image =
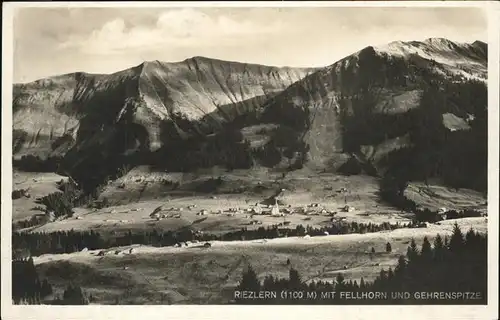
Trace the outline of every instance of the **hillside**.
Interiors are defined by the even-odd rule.
[[[109,75],[90,74],[81,72],[52,77],[25,84],[14,84],[13,110],[15,155],[34,154],[44,157],[51,155],[63,155],[72,147],[82,148],[88,144],[103,143],[116,138],[117,125],[124,123],[128,131],[134,132],[127,147],[136,147],[136,144],[155,150],[161,146],[160,135],[161,122],[181,117],[190,121],[209,116],[218,124],[258,106],[260,100],[256,97],[271,95],[282,90],[308,73],[308,69],[281,68],[224,61],[200,57],[195,57],[176,63],[168,63],[157,61],[145,62],[138,66]],[[238,104],[230,113],[225,111],[224,106]],[[183,129],[176,126],[181,135]]]
[[[353,174],[363,172],[378,175],[394,170],[405,171],[405,179],[425,179],[435,176],[463,187],[485,188],[486,135],[487,91],[486,87],[487,69],[487,44],[477,41],[471,44],[460,44],[444,39],[428,39],[422,42],[395,42],[382,46],[365,48],[296,82],[286,90],[269,100],[264,107],[263,122],[279,125],[275,131],[288,132],[300,132],[293,143],[307,145],[307,166]],[[269,145],[274,144],[274,149],[285,150],[292,148],[289,141],[270,141]],[[459,180],[466,170],[473,171],[475,176],[481,176],[482,181],[471,181],[467,178]],[[433,163],[441,168],[426,168]],[[457,154],[463,163],[456,163]],[[425,152],[427,159],[420,157]]]

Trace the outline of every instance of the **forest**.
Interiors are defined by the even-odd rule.
[[[271,291],[280,292],[284,290],[292,291],[315,292],[315,295],[300,294],[283,297],[278,294],[276,298],[255,300],[251,299],[236,298],[234,303],[239,304],[419,304],[487,304],[487,236],[479,233],[471,229],[464,235],[456,223],[452,235],[443,239],[438,233],[432,245],[426,236],[420,247],[412,240],[405,255],[400,256],[396,266],[387,270],[381,269],[379,274],[373,281],[346,279],[342,272],[337,273],[336,279],[332,281],[313,280],[308,282],[302,279],[298,271],[293,268],[293,257],[286,262],[290,265],[288,278],[279,278],[268,275],[261,281],[250,264],[245,270],[235,291]],[[430,297],[423,294],[432,292],[459,293],[475,293],[468,298],[464,298]],[[406,292],[410,294],[409,298],[404,298],[393,293]],[[354,299],[346,299],[347,294],[362,297]],[[375,292],[382,293],[377,300],[372,297]]]

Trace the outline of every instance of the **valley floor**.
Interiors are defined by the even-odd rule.
[[[48,254],[33,258],[41,277],[50,280],[59,296],[69,282],[80,286],[100,304],[207,304],[227,303],[233,298],[234,288],[241,279],[242,272],[248,264],[252,265],[261,279],[267,274],[286,278],[290,267],[297,269],[304,280],[333,280],[339,272],[345,274],[346,279],[358,280],[362,277],[370,281],[384,268],[394,267],[400,254],[405,254],[412,237],[420,245],[423,237],[450,234],[454,223],[458,222],[464,232],[471,227],[480,232],[487,233],[487,217],[443,221],[438,224],[429,224],[427,228],[399,229],[375,233],[282,238],[245,241],[211,241],[211,248],[204,248],[202,243],[192,243],[187,247],[166,247],[134,246],[106,249],[104,256],[98,255],[101,250],[61,254]],[[410,222],[412,215],[389,206],[379,201],[377,179],[365,176],[341,176],[300,171],[283,176],[266,172],[208,172],[204,174],[154,174],[145,170],[135,169],[127,175],[108,184],[101,196],[107,198],[113,205],[99,210],[76,207],[74,217],[45,224],[26,231],[37,232],[49,232],[65,230],[96,230],[102,233],[132,230],[175,230],[188,226],[192,229],[213,234],[245,228],[250,229],[287,222],[286,228],[294,228],[298,225],[317,227],[331,225],[331,212],[338,212],[334,217],[347,221],[379,224],[385,222]],[[473,207],[486,210],[485,200],[480,194],[467,190],[451,190],[443,187],[414,185],[407,188],[417,200],[430,206],[453,208]],[[14,173],[13,189],[30,188],[33,197],[13,200],[13,221],[24,219],[35,213],[35,198],[57,191],[55,183],[64,177],[53,174]],[[281,209],[288,208],[297,212],[281,217],[254,215],[248,209],[280,192]],[[222,177],[222,183],[211,193],[192,192],[214,177]],[[314,203],[318,204],[308,216],[298,211]],[[165,187],[173,182],[180,182],[180,187],[173,191]],[[385,253],[385,244],[391,242],[393,252]],[[152,218],[151,214],[157,210],[163,218]],[[208,214],[197,215],[203,208]],[[343,212],[346,205],[354,209]],[[256,225],[248,224],[253,220],[259,221]],[[239,209],[234,213],[227,212],[231,209]]]

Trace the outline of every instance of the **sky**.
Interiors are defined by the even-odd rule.
[[[318,67],[332,64],[338,60],[369,45],[380,45],[395,41],[422,40],[432,37],[442,37],[461,42],[487,41],[487,22],[486,13],[477,8],[351,8],[347,7],[295,8],[150,8],[33,8],[17,8],[14,17],[14,83],[27,82],[50,76],[80,71],[94,73],[110,73],[136,66],[144,61],[158,60],[168,62],[176,62],[195,56],[203,56],[226,60],[277,66],[306,67]]]

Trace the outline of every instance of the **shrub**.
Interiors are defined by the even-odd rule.
[[[46,211],[53,211],[56,217],[62,216],[66,216],[70,217],[74,214],[73,208],[81,203],[81,201],[84,197],[83,193],[74,182],[71,181],[67,182],[58,182],[58,189],[62,191],[59,192],[55,192],[48,195],[40,198],[36,200],[36,203],[46,205]]]
[[[24,189],[19,189],[12,191],[12,200],[18,199],[24,197],[26,193],[26,190]]]

